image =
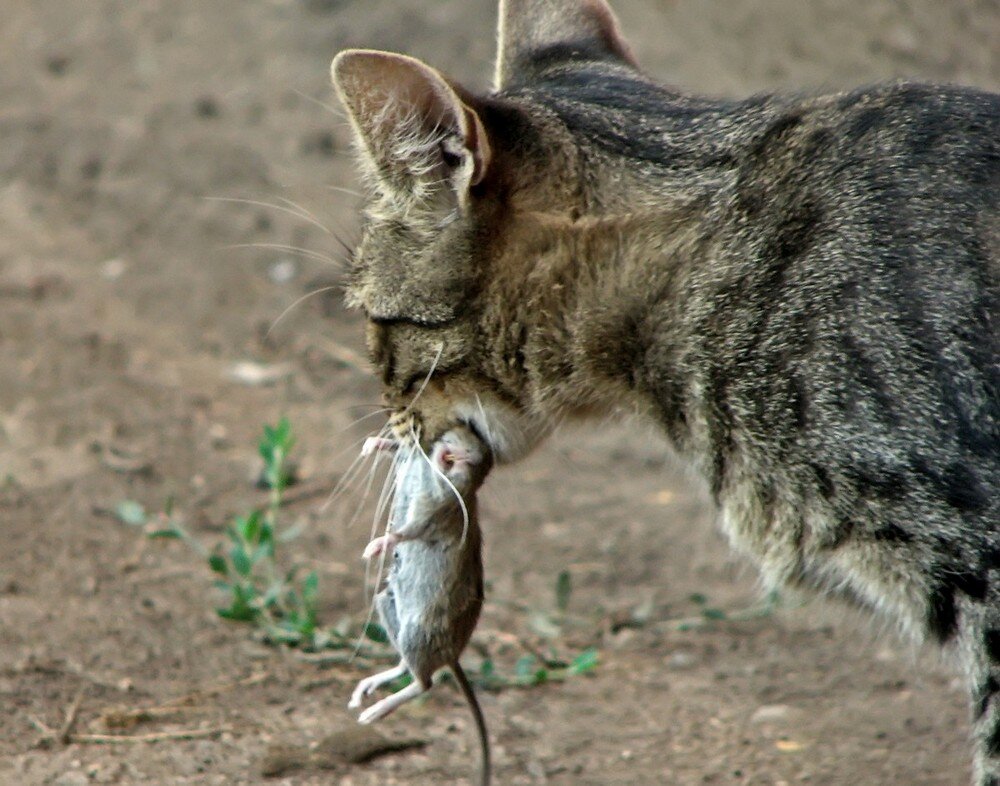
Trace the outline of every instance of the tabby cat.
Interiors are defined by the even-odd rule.
[[[674,446],[707,480],[731,543],[756,558],[768,582],[834,592],[895,619],[907,634],[929,638],[951,649],[967,675],[976,738],[975,783],[1000,786],[1000,96],[965,88],[904,83],[811,97],[764,94],[736,102],[689,95],[658,85],[641,72],[605,0],[501,0],[495,91],[477,96],[422,62],[399,54],[351,49],[335,57],[332,76],[355,131],[368,193],[346,298],[367,315],[368,344],[402,435],[414,429],[428,445],[459,422],[471,426],[503,463],[525,456],[563,419],[627,411],[657,421]]]

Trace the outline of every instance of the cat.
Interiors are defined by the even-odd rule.
[[[605,0],[501,0],[495,88],[478,96],[419,60],[386,52],[347,50],[335,57],[331,73],[355,134],[367,192],[345,298],[366,315],[367,344],[402,434],[418,433],[427,446],[455,424],[468,424],[502,464],[524,457],[563,419],[627,412],[657,421],[679,454],[706,478],[729,540],[757,561],[769,585],[805,587],[843,596],[888,616],[908,635],[931,639],[953,652],[967,677],[975,742],[974,779],[979,786],[1000,784],[1000,96],[962,87],[899,83],[818,96],[760,95],[741,101],[703,98],[660,86],[642,73]]]

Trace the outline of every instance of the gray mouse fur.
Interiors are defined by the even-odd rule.
[[[376,702],[361,713],[359,723],[372,723],[430,688],[435,672],[450,667],[474,714],[482,751],[481,785],[489,784],[491,777],[489,743],[482,711],[458,659],[477,624],[483,600],[482,536],[477,517],[476,494],[492,464],[492,455],[469,428],[458,427],[445,433],[432,447],[428,457],[417,447],[398,446],[390,440],[376,439],[367,442],[365,450],[399,449],[395,472],[395,495],[387,532],[369,543],[363,555],[367,560],[382,554],[395,555],[384,587],[374,599],[382,625],[402,659],[396,667],[360,680],[348,705],[356,709],[375,689],[409,672],[414,680],[409,686]]]

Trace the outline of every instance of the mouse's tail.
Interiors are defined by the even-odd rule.
[[[491,763],[489,739],[484,716],[481,707],[473,689],[461,665],[457,661],[453,664],[452,669],[460,688],[468,703],[473,715],[481,745],[481,768],[479,786],[489,786],[491,782]]]

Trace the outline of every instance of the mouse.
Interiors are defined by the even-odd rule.
[[[484,595],[482,535],[478,521],[476,495],[492,465],[492,456],[485,444],[465,425],[450,429],[432,445],[428,455],[418,446],[406,446],[384,436],[367,439],[363,452],[396,451],[394,496],[387,531],[367,544],[362,557],[369,560],[381,556],[392,561],[383,587],[374,597],[378,615],[391,643],[401,657],[398,666],[360,680],[351,697],[349,707],[357,709],[377,688],[408,673],[414,682],[366,708],[359,716],[359,723],[372,723],[430,689],[435,672],[450,668],[473,714],[481,749],[480,785],[485,786],[491,782],[490,748],[484,715],[459,659],[478,622]]]

